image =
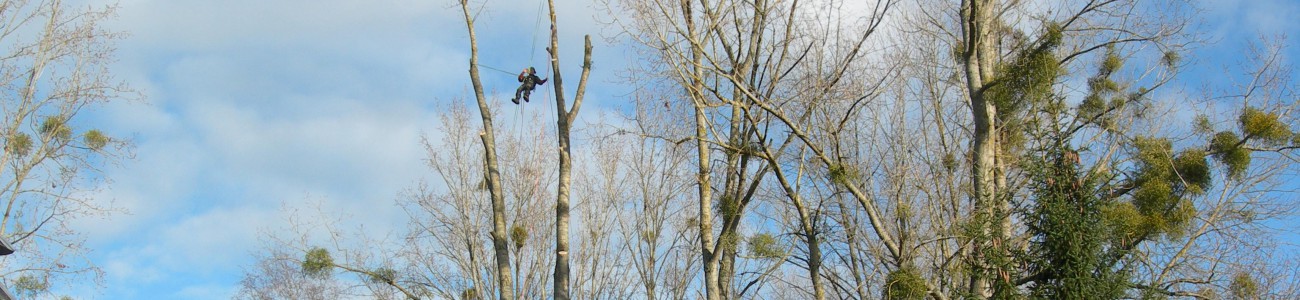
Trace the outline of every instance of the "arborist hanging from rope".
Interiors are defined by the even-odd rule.
[[[522,83],[517,89],[515,97],[511,99],[513,103],[518,104],[521,97],[526,102],[528,102],[531,91],[533,91],[536,85],[546,84],[547,79],[543,79],[536,76],[534,67],[530,67],[523,70],[518,76],[518,81]]]

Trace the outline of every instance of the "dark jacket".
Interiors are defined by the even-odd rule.
[[[518,81],[523,83],[521,86],[522,89],[528,90],[532,90],[536,87],[534,86],[543,84],[548,80],[539,78],[535,74],[521,73],[518,76]]]

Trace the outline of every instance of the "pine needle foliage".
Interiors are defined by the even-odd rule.
[[[1030,249],[1031,273],[1041,275],[1029,291],[1034,299],[1116,299],[1123,295],[1128,286],[1128,274],[1121,270],[1111,269],[1108,249],[1118,237],[1126,237],[1136,224],[1113,227],[1116,207],[1123,206],[1098,195],[1098,181],[1081,174],[1076,152],[1059,139],[1038,150],[1027,169],[1032,177],[1031,188],[1036,200],[1029,214],[1029,231],[1035,237]],[[1128,211],[1126,219],[1136,217],[1132,212]]]

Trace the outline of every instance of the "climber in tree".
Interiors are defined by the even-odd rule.
[[[513,103],[518,104],[521,97],[526,102],[528,102],[531,91],[536,87],[534,86],[544,84],[548,79],[542,79],[536,76],[534,67],[530,67],[523,70],[518,76],[518,81],[522,82],[522,83],[516,92],[516,96],[512,100]]]

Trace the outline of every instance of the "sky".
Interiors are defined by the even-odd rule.
[[[425,166],[421,135],[436,136],[436,115],[451,101],[472,101],[467,75],[468,45],[460,10],[449,0],[277,0],[121,0],[117,18],[104,25],[130,34],[119,42],[114,74],[141,92],[140,100],[114,102],[86,111],[85,121],[133,142],[135,157],[104,169],[111,183],[97,189],[98,199],[110,199],[128,213],[76,220],[73,227],[86,234],[91,259],[105,271],[103,286],[56,286],[53,293],[83,299],[229,299],[236,291],[244,267],[253,264],[252,253],[262,249],[261,237],[290,230],[287,220],[294,208],[319,206],[322,211],[347,212],[347,226],[364,226],[365,231],[379,236],[400,228],[405,215],[395,203],[402,191],[434,176]],[[628,92],[612,81],[632,54],[604,42],[609,30],[602,28],[589,1],[559,1],[562,60],[569,78],[577,78],[582,34],[592,34],[597,48],[588,101],[583,108],[584,118],[619,109]],[[1200,49],[1195,70],[1214,70],[1230,61],[1246,38],[1297,31],[1300,2],[1281,0],[1229,1],[1204,1],[1208,28],[1222,43]],[[546,26],[536,27],[539,0],[491,1],[477,21],[482,66],[511,71],[533,64],[545,71]],[[481,70],[487,91],[504,94],[514,91],[514,75],[485,68]],[[84,0],[99,6],[109,1]]]
[[[127,213],[77,220],[73,226],[86,235],[91,259],[106,271],[103,286],[56,287],[54,295],[68,294],[80,299],[227,299],[235,293],[244,267],[253,265],[252,253],[262,249],[261,237],[291,230],[286,222],[295,209],[319,208],[329,213],[346,212],[347,226],[380,236],[404,226],[405,213],[395,204],[401,192],[431,178],[420,135],[437,136],[437,113],[452,101],[473,101],[468,78],[469,47],[463,17],[453,1],[229,0],[225,1],[157,0],[122,0],[115,20],[104,25],[130,34],[119,42],[113,74],[141,92],[143,99],[116,102],[85,112],[85,121],[134,143],[134,158],[107,168],[104,175],[113,182],[98,189],[98,199],[110,199]],[[535,62],[540,73],[546,71],[547,26],[538,27],[538,0],[526,5],[491,4],[478,18],[481,65],[513,72]],[[593,34],[597,49],[592,78],[612,78],[624,53],[605,49],[592,8],[577,1],[559,1],[562,64],[575,67],[567,75],[576,84],[583,34]],[[613,106],[619,88],[593,80],[582,119]],[[484,68],[481,72],[487,90],[505,95],[516,88],[515,75]],[[532,49],[534,28],[539,49]],[[506,127],[512,120],[499,120]]]

